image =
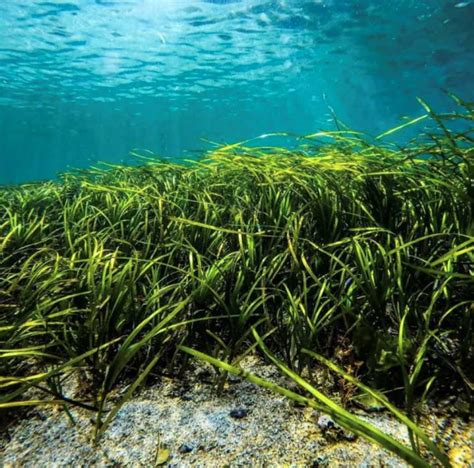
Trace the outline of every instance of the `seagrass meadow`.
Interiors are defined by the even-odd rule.
[[[109,165],[64,174],[56,181],[5,187],[0,190],[0,402],[4,418],[16,417],[27,407],[41,405],[76,406],[91,411],[97,443],[120,409],[140,385],[151,384],[162,373],[180,379],[190,360],[198,358],[214,365],[216,390],[221,391],[231,373],[329,414],[339,425],[386,448],[415,466],[451,465],[442,447],[428,437],[417,420],[420,406],[453,396],[470,404],[473,381],[474,247],[474,105],[455,97],[457,111],[437,115],[422,101],[426,114],[374,138],[349,130],[338,122],[336,130],[295,138],[299,146],[292,150],[246,142],[216,147],[198,160],[179,163],[144,159],[136,166]],[[406,425],[412,443],[408,447],[356,416],[350,409],[363,397],[376,401]],[[238,368],[241,358],[258,352],[295,383],[291,388],[276,385]],[[330,394],[318,388],[311,374],[322,367],[343,382]],[[84,395],[79,399],[68,397],[62,385],[72,373],[81,371]],[[402,147],[384,142],[406,126],[421,129],[414,141]],[[120,399],[110,397],[113,390],[127,384]]]

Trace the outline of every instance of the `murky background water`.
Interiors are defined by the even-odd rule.
[[[131,162],[130,149],[144,148],[169,157],[193,157],[208,146],[202,139],[232,142],[270,132],[287,131],[302,134],[332,127],[330,112],[333,108],[340,119],[352,127],[375,134],[399,123],[404,115],[416,116],[423,113],[415,98],[420,95],[437,109],[446,110],[450,104],[442,89],[447,89],[467,99],[474,99],[474,1],[439,0],[74,0],[66,1],[11,0],[0,2],[0,184],[54,177],[57,172],[102,161]],[[409,138],[409,131],[397,137]]]

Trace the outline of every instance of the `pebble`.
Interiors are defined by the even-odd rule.
[[[248,410],[244,408],[238,408],[230,411],[230,416],[235,419],[240,419],[245,418],[248,414]]]
[[[336,426],[335,425],[334,421],[330,417],[326,415],[323,415],[318,418],[317,424],[320,429],[324,431],[332,428]]]
[[[348,431],[344,431],[344,436],[345,440],[350,441],[348,442],[352,442],[356,440],[357,440],[357,435],[353,433]]]
[[[320,455],[314,460],[311,466],[311,468],[317,468],[324,464],[326,461],[327,463],[327,457],[322,455]]]
[[[239,376],[231,374],[229,374],[227,378],[228,381],[232,383],[238,383],[242,381],[242,378]]]
[[[193,451],[193,446],[192,446],[188,444],[183,444],[179,447],[178,451],[183,454],[189,453]]]

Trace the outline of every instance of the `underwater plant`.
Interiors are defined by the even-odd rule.
[[[19,407],[42,405],[80,406],[94,413],[96,441],[100,438],[122,405],[147,378],[162,372],[182,373],[191,353],[222,368],[218,384],[222,390],[227,373],[241,373],[237,363],[250,352],[260,352],[303,388],[302,396],[280,388],[279,392],[334,415],[342,424],[419,466],[425,466],[421,442],[441,464],[449,464],[441,450],[434,445],[417,425],[417,410],[430,394],[435,400],[450,392],[471,396],[472,388],[474,285],[474,185],[473,105],[454,97],[459,111],[439,115],[421,100],[427,114],[372,139],[344,128],[302,137],[296,150],[268,146],[256,147],[243,143],[216,147],[200,160],[183,163],[155,160],[134,167],[115,165],[63,174],[60,181],[4,187],[0,191],[0,409],[12,411]],[[407,424],[413,448],[409,449],[364,424],[301,377],[316,363],[342,375],[357,391],[368,392]],[[423,120],[437,126],[403,148],[383,141],[394,132]],[[64,389],[65,380],[74,372],[81,372],[88,387],[82,398],[70,397]],[[357,372],[338,358],[343,345],[358,363]],[[126,382],[131,384],[119,401],[109,399],[115,388]]]

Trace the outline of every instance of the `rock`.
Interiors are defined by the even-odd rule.
[[[193,451],[193,446],[189,444],[183,444],[179,447],[178,452],[184,454],[189,453]]]
[[[315,459],[311,465],[311,468],[317,468],[325,464],[326,461],[327,463],[327,457],[323,455],[320,455]]]
[[[307,405],[306,403],[295,400],[291,400],[290,403],[290,404],[296,408],[303,408],[307,407]]]
[[[335,427],[335,423],[334,422],[330,417],[326,415],[323,415],[318,418],[317,424],[320,429],[324,431]]]
[[[238,408],[230,411],[230,416],[235,419],[240,419],[245,418],[248,414],[248,410],[244,408]]]
[[[353,433],[348,431],[344,431],[343,434],[344,439],[350,442],[357,440],[357,435]]]
[[[232,383],[238,383],[242,381],[242,378],[240,376],[232,375],[234,374],[229,374],[227,378],[228,381]]]

